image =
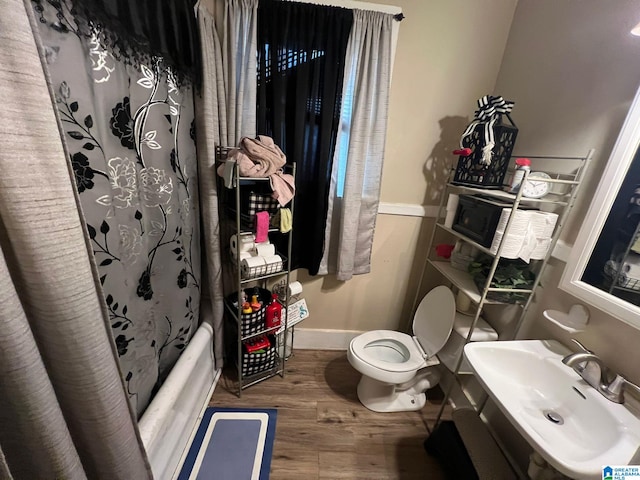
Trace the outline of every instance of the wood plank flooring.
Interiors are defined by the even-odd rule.
[[[378,413],[370,411],[359,403],[355,388],[361,375],[351,367],[344,352],[295,350],[293,356],[287,361],[285,378],[274,377],[243,391],[240,399],[234,392],[234,384],[223,375],[210,402],[212,406],[278,408],[276,436],[271,467],[271,480],[353,479],[372,480],[437,480],[446,478],[437,462],[424,451],[423,443],[428,433],[428,425],[432,426],[442,400],[442,393],[436,388],[436,394],[429,392],[428,404],[420,412]]]

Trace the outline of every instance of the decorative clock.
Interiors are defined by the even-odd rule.
[[[549,193],[550,187],[550,183],[544,180],[551,180],[551,177],[547,174],[543,172],[531,172],[528,176],[527,181],[523,183],[522,190],[522,196],[530,198],[540,198]]]

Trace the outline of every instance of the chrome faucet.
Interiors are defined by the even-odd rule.
[[[626,388],[630,388],[640,395],[640,387],[630,382],[620,375],[616,374],[606,367],[600,358],[575,339],[571,340],[580,347],[582,351],[568,355],[562,359],[563,363],[572,368],[590,385],[610,401],[617,403],[624,403],[624,393]]]

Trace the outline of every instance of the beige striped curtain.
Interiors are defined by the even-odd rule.
[[[90,259],[86,235],[80,217],[71,176],[65,156],[45,78],[28,18],[31,8],[28,0],[0,0],[0,156],[0,477],[20,479],[143,479],[152,477],[119,372],[105,305],[96,288],[96,270]]]
[[[379,201],[386,135],[391,74],[392,15],[375,11],[366,11],[353,9],[354,21],[347,47],[343,88],[343,94],[339,132],[334,155],[325,233],[325,246],[318,274],[334,273],[339,281],[348,281],[354,275],[370,273],[373,240]]]
[[[209,295],[211,299],[216,368],[221,368],[223,360],[223,304],[221,250],[220,237],[215,162],[215,145],[236,146],[243,136],[255,137],[256,132],[256,93],[257,14],[258,0],[226,0],[224,7],[223,33],[221,42],[216,26],[214,14],[207,9],[204,2],[197,2],[195,9],[199,24],[202,51],[203,79],[200,101],[196,101],[197,143],[201,204],[209,286]]]

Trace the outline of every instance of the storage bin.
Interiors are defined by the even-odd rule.
[[[516,139],[518,131],[510,116],[506,115],[511,125],[504,124],[499,122],[494,125],[494,133],[495,143],[491,163],[487,164],[482,163],[482,150],[484,146],[484,124],[478,124],[472,133],[462,141],[462,146],[471,149],[472,153],[468,156],[459,156],[453,182],[454,184],[471,186],[490,189],[501,189],[509,166],[510,159]]]
[[[240,333],[242,337],[253,335],[265,329],[265,320],[266,306],[271,302],[271,292],[267,289],[256,287],[243,289],[249,302],[256,289],[258,290],[258,300],[262,302],[262,308],[251,313],[241,314],[240,323]],[[232,294],[227,296],[225,300],[232,311],[237,311],[237,291]]]
[[[261,350],[249,353],[243,345],[242,354],[242,366],[241,368],[243,377],[257,374],[275,368],[278,363],[279,358],[277,350],[275,346],[275,339],[273,335],[268,335],[270,346]]]
[[[242,191],[240,199],[241,205],[241,214],[249,216],[253,216],[258,212],[263,211],[267,211],[271,214],[275,213],[279,207],[278,201],[272,197],[271,193],[267,192],[261,192],[253,190],[249,191]]]

